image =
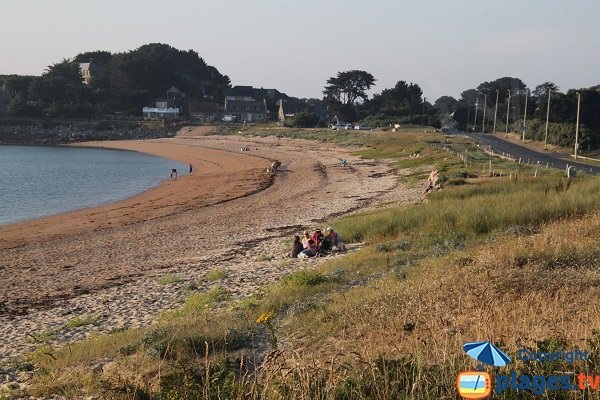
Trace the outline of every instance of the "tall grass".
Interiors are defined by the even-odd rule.
[[[549,221],[583,214],[600,208],[600,181],[593,179],[580,179],[569,181],[548,177],[514,180],[504,179],[492,182],[464,185],[432,194],[426,203],[410,206],[343,217],[335,221],[335,225],[345,240],[350,242],[367,241],[373,242],[395,238],[401,235],[410,235],[416,232],[422,236],[437,238],[450,236],[467,239],[490,233],[495,230],[517,226],[538,226]]]

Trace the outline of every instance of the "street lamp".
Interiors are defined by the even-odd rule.
[[[527,106],[529,89],[527,89],[525,95],[525,105],[523,122],[522,141],[525,142],[526,121],[527,115]]]
[[[508,92],[508,96],[507,111],[506,125],[506,129],[505,134],[507,138],[508,136],[509,116],[510,107],[511,93],[510,89],[509,88]]]
[[[466,126],[468,132],[468,128],[470,116],[470,99],[468,99],[467,117],[466,122]]]
[[[487,102],[487,94],[484,93],[484,104],[483,111],[482,128],[482,134],[486,133],[485,132],[485,118]]]
[[[579,143],[578,145],[579,122],[580,110],[580,94],[579,92],[577,93],[578,99],[577,108],[576,129],[575,137],[574,158],[577,159]]]
[[[496,90],[496,100],[494,116],[494,123],[493,134],[496,134],[496,123],[498,104],[499,94],[499,90]]]
[[[545,133],[544,148],[546,151],[547,147],[547,139],[548,135],[549,117],[550,108],[551,94],[551,88],[549,85],[548,89],[548,93],[547,112],[547,116],[546,120]]]
[[[474,133],[475,130],[477,118],[478,108],[478,97],[476,98],[476,102],[475,106],[476,104],[475,116],[473,125],[472,129]]]

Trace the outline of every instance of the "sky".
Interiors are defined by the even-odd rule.
[[[230,77],[232,84],[278,89],[292,96],[321,98],[326,80],[341,71],[358,69],[370,72],[377,80],[370,93],[377,93],[401,80],[419,84],[430,103],[442,95],[458,97],[462,91],[504,76],[520,77],[530,88],[547,81],[555,82],[563,91],[600,84],[600,24],[596,23],[600,12],[600,0],[506,0],[499,2],[468,0],[360,0],[177,0],[119,0],[88,1],[74,0],[0,0],[0,74],[40,75],[47,66],[85,51],[102,50],[124,52],[148,43],[165,43],[183,50],[194,49],[208,63]]]

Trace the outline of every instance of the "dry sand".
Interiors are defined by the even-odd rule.
[[[319,262],[286,259],[287,247],[284,240],[306,228],[322,227],[322,221],[335,215],[386,202],[413,202],[419,198],[420,187],[405,187],[386,163],[362,160],[335,146],[310,141],[268,138],[197,136],[201,131],[185,130],[185,134],[172,139],[92,143],[86,145],[136,150],[194,164],[196,171],[193,175],[169,181],[140,195],[111,205],[82,210],[0,228],[0,362],[41,345],[34,337],[52,331],[52,345],[60,345],[83,338],[93,332],[106,332],[112,329],[149,325],[161,311],[176,307],[192,292],[206,290],[217,285],[227,288],[234,297],[245,296],[286,273]],[[68,322],[87,315],[93,316],[96,324],[70,329],[64,328]],[[228,270],[228,277],[220,281],[206,280],[206,273],[215,268]],[[280,171],[273,177],[264,170],[274,158],[283,162]],[[167,274],[176,274],[180,282],[161,285],[158,279]],[[340,158],[348,159],[350,166],[341,167]],[[241,146],[249,146],[252,151],[240,153]]]

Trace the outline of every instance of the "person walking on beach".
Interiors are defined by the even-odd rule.
[[[171,172],[170,177],[173,178],[177,179],[177,171],[174,167]]]
[[[192,175],[193,170],[193,166],[190,162],[189,167],[189,174]]]

